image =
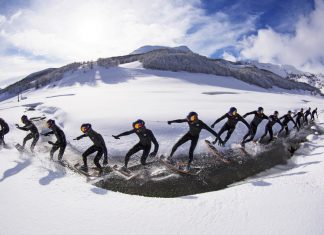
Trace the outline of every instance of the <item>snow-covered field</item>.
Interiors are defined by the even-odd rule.
[[[171,199],[151,198],[126,195],[97,188],[87,183],[81,177],[61,168],[57,168],[48,161],[48,155],[41,152],[35,157],[21,156],[13,149],[0,149],[0,199],[1,203],[0,218],[0,234],[185,234],[323,234],[324,228],[322,221],[324,214],[324,185],[323,178],[324,136],[309,136],[310,142],[305,144],[290,161],[288,165],[276,167],[256,177],[228,189],[214,192]],[[6,141],[11,144],[21,141],[25,133],[14,128],[14,124],[18,123],[28,105],[39,103],[35,111],[25,113],[32,117],[44,114],[50,118],[54,118],[64,130],[71,145],[81,151],[86,149],[91,144],[87,138],[77,142],[71,139],[81,134],[80,127],[81,123],[88,122],[93,124],[93,128],[103,135],[108,147],[109,155],[123,155],[137,140],[137,136],[130,136],[115,140],[110,136],[130,129],[133,121],[139,118],[144,119],[160,143],[160,153],[168,153],[176,140],[187,131],[187,126],[183,124],[166,125],[166,121],[185,117],[188,112],[193,110],[199,113],[199,117],[209,125],[232,106],[237,106],[240,115],[253,110],[262,105],[269,114],[276,110],[282,115],[289,109],[295,110],[304,107],[319,108],[320,119],[318,123],[323,126],[323,99],[299,92],[290,92],[278,89],[266,90],[249,85],[232,78],[208,75],[147,70],[143,69],[138,61],[117,68],[105,69],[96,67],[92,70],[81,70],[67,75],[53,86],[23,94],[27,98],[17,104],[16,97],[0,103],[1,117],[8,121],[12,130],[6,137]],[[246,130],[245,125],[239,124],[238,129],[233,135],[230,144],[240,141]],[[49,138],[42,138],[36,149],[41,150]],[[207,151],[201,141],[198,146],[197,152]],[[187,151],[188,145],[184,145],[178,152]],[[207,132],[203,132],[201,140],[210,136]],[[259,130],[257,136],[263,132],[263,125]],[[223,123],[216,125],[217,131]]]

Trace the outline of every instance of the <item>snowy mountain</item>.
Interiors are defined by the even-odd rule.
[[[186,46],[171,47],[161,46],[154,46],[148,45],[139,48],[130,53],[131,54],[142,54],[157,50],[166,49],[171,50],[177,52],[183,52],[188,53],[193,52]]]
[[[281,77],[279,72],[273,68],[266,70],[264,66],[260,68],[243,63],[234,63],[220,59],[211,59],[191,52],[188,48],[183,46],[175,48],[146,46],[138,49],[136,53],[145,52],[140,54],[132,54],[121,56],[106,58],[101,58],[94,62],[74,63],[55,69],[50,69],[43,73],[41,72],[36,76],[32,75],[28,76],[20,81],[9,86],[0,91],[0,100],[17,95],[17,93],[25,91],[32,88],[39,88],[50,84],[63,78],[65,73],[70,73],[81,69],[84,71],[93,69],[94,64],[107,69],[115,67],[122,64],[139,61],[147,71],[148,73],[152,70],[158,70],[178,72],[183,71],[195,74],[200,73],[221,76],[231,77],[249,84],[268,89],[279,88],[292,91],[295,90],[311,92],[313,94],[320,94],[321,92],[317,87],[312,86],[309,80],[295,79],[289,79],[285,77]]]
[[[322,94],[324,91],[324,75],[322,74],[303,73],[297,74],[292,73],[288,75],[287,78],[294,81],[307,83],[314,87],[315,87],[321,90]]]
[[[255,67],[259,68],[260,69],[269,71],[282,77],[294,81],[306,83],[321,90],[321,92],[324,92],[324,75],[322,74],[316,74],[308,72],[306,72],[296,69],[294,66],[290,65],[276,65],[268,63],[261,63],[253,61],[240,61],[239,64]]]
[[[278,65],[267,63],[261,63],[254,61],[240,61],[237,63],[244,65],[246,65],[269,71],[278,75],[282,77],[286,77],[290,74],[303,74],[304,72],[297,69],[294,66],[290,65]]]

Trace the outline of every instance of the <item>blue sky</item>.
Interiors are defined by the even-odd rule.
[[[30,1],[28,0],[0,0],[0,14],[5,14],[3,15],[9,16],[14,13],[21,8],[28,8]]]
[[[262,1],[254,0],[153,0],[123,0],[119,1],[107,0],[71,0],[67,1],[59,0],[0,0],[0,80],[22,77],[29,73],[48,67],[59,66],[73,61],[94,60],[100,57],[106,57],[126,54],[143,45],[160,45],[171,46],[186,45],[194,51],[200,54],[216,58],[224,58],[230,60],[255,60],[268,63],[291,64],[300,69],[317,72],[324,72],[323,66],[324,56],[320,51],[323,47],[324,35],[322,23],[324,19],[324,0],[266,0]]]
[[[315,10],[315,2],[312,0],[288,0],[290,1],[282,0],[232,0],[202,0],[202,6],[206,11],[207,14],[213,14],[220,11],[229,15],[232,22],[244,21],[253,14],[257,17],[255,24],[255,29],[242,36],[242,37],[253,34],[256,34],[259,29],[266,28],[271,28],[278,32],[288,34],[294,34],[295,32],[294,26],[301,16],[306,16]],[[214,57],[220,57],[224,51],[230,51],[234,54],[239,53],[232,47],[227,48],[223,48],[211,55]]]
[[[297,21],[301,15],[307,15],[315,9],[315,2],[312,0],[291,0],[287,1],[283,0],[246,0],[242,1],[238,0],[205,0],[201,3],[208,14],[212,14],[218,11],[221,11],[229,15],[233,21],[240,21],[244,20],[251,15],[255,15],[259,16],[257,22],[257,28],[271,27],[281,32],[292,31],[291,24]]]

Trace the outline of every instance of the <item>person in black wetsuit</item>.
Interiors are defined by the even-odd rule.
[[[242,141],[241,144],[243,148],[245,145],[245,143],[252,141],[256,134],[258,126],[263,120],[268,119],[268,116],[267,116],[263,113],[264,111],[263,107],[258,107],[258,110],[247,113],[244,116],[243,114],[243,118],[245,118],[250,115],[254,115],[254,117],[250,124],[251,130],[252,131],[248,131],[246,135],[244,136]],[[250,138],[247,137],[251,136],[250,137]]]
[[[300,129],[302,125],[301,120],[302,119],[303,121],[305,117],[304,116],[304,110],[302,107],[301,110],[294,115],[293,118],[297,117],[296,118],[296,121],[295,121],[297,125],[298,128]]]
[[[53,156],[55,152],[59,149],[58,160],[61,161],[67,144],[66,143],[66,138],[64,132],[56,125],[54,120],[50,119],[46,122],[48,128],[51,130],[51,131],[44,134],[42,135],[47,136],[54,134],[57,140],[54,144],[52,141],[48,141],[48,143],[52,145],[52,148],[50,152],[50,159],[53,160]]]
[[[306,112],[304,114],[304,121],[307,125],[308,123],[308,116],[311,116],[311,108],[309,107],[307,111],[306,109]]]
[[[270,143],[273,139],[273,126],[277,123],[281,125],[282,128],[283,126],[283,125],[279,119],[278,114],[279,116],[279,112],[277,111],[275,111],[274,114],[269,116],[268,119],[269,120],[265,127],[265,132],[261,137],[259,141],[260,143],[267,134],[269,132],[270,137],[269,141]]]
[[[193,161],[193,154],[199,139],[200,133],[202,129],[204,129],[208,131],[215,136],[215,137],[220,139],[220,143],[222,144],[222,140],[221,140],[219,135],[207,125],[202,121],[198,119],[198,114],[195,112],[191,112],[187,115],[187,119],[179,119],[166,122],[170,125],[173,123],[188,123],[189,127],[189,131],[181,138],[177,141],[177,142],[173,147],[170,155],[168,159],[168,160],[172,162],[172,158],[177,148],[188,141],[191,141],[191,143],[189,151],[189,159],[187,167],[187,170],[190,170],[190,166],[192,161]]]
[[[84,165],[80,167],[82,170],[87,171],[88,169],[87,161],[87,157],[91,154],[95,152],[97,152],[97,153],[94,159],[94,163],[99,170],[100,172],[98,173],[102,173],[102,167],[99,162],[103,154],[104,156],[103,166],[108,164],[108,152],[103,137],[98,133],[93,130],[91,124],[87,123],[81,125],[81,130],[84,134],[74,139],[75,140],[79,140],[85,137],[89,137],[93,143],[93,145],[88,148],[82,155]]]
[[[285,115],[278,119],[281,120],[283,119],[282,124],[283,124],[282,129],[278,132],[281,133],[285,128],[286,134],[287,136],[289,133],[288,123],[291,121],[293,122],[295,126],[294,125],[294,129],[296,127],[298,131],[299,129],[296,122],[294,120],[291,115],[293,113],[289,110]]]
[[[238,122],[240,121],[244,123],[250,131],[252,133],[251,128],[250,126],[242,116],[237,113],[237,109],[235,107],[231,107],[228,113],[225,114],[214,122],[211,126],[213,128],[214,128],[216,124],[226,118],[228,119],[226,123],[223,125],[218,134],[219,136],[220,137],[226,130],[227,132],[227,134],[225,139],[223,143],[220,144],[224,146],[229,139],[235,129]],[[220,139],[218,138],[216,138],[214,142],[213,140],[213,144],[214,144]]]
[[[314,120],[315,118],[315,113],[318,119],[317,108],[313,110],[311,114],[311,120]]]
[[[124,132],[118,135],[111,135],[116,139],[120,139],[120,137],[135,134],[139,137],[139,142],[132,147],[127,153],[125,156],[125,163],[122,169],[127,171],[127,169],[129,160],[132,155],[142,150],[141,163],[141,164],[145,166],[146,164],[146,160],[148,156],[153,157],[155,157],[158,151],[159,147],[159,145],[152,131],[146,128],[145,123],[143,120],[139,119],[132,124],[133,129],[129,131]],[[150,153],[151,148],[151,144],[153,142],[154,146],[154,150]]]
[[[5,145],[4,136],[5,135],[9,132],[9,126],[1,117],[0,119],[0,129],[1,127],[0,132],[0,146],[4,146]]]
[[[33,139],[31,146],[31,152],[34,152],[34,148],[36,144],[39,139],[39,133],[37,128],[33,122],[29,120],[27,116],[25,115],[24,114],[21,118],[21,120],[24,125],[25,126],[21,127],[17,124],[16,125],[17,128],[24,131],[30,131],[30,133],[23,139],[23,143],[22,147],[24,148],[27,141],[31,139]]]

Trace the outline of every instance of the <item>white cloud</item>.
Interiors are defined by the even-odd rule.
[[[0,26],[4,23],[6,22],[6,17],[2,15],[0,15]]]
[[[199,18],[195,20],[194,24],[201,25],[195,33],[191,34],[187,34],[183,40],[183,43],[187,45],[195,51],[201,54],[206,55],[210,55],[219,49],[226,47],[235,45],[241,36],[251,31],[255,30],[255,23],[256,17],[249,17],[246,21],[234,24],[230,20],[228,16],[222,13],[216,13],[209,16],[203,16],[201,13]]]
[[[236,62],[237,60],[237,58],[233,55],[229,53],[225,52],[224,52],[222,56],[223,59],[233,62]]]
[[[43,60],[31,60],[24,58],[26,57],[18,56],[1,56],[0,59],[0,88],[2,88],[12,83],[21,79],[27,75],[33,72],[39,71],[50,67],[57,67],[60,65],[56,63],[51,63],[47,61]]]
[[[251,36],[241,42],[242,51],[241,52],[241,59],[253,59],[267,63],[290,64],[295,66],[299,69],[314,72],[324,72],[324,67],[322,63],[324,62],[324,13],[324,0],[317,0],[315,10],[309,16],[300,18],[295,27],[296,32],[295,35],[280,34],[272,29],[271,28],[259,30],[257,35]]]
[[[14,47],[36,56],[45,56],[53,60],[57,60],[65,63],[75,61],[94,60],[100,57],[106,57],[126,54],[143,45],[163,45],[168,46],[187,45],[193,50],[204,55],[210,55],[220,48],[231,45],[237,41],[240,36],[254,28],[254,19],[252,18],[238,24],[232,24],[227,15],[220,13],[207,16],[203,10],[199,7],[200,1],[196,0],[154,0],[125,0],[121,1],[109,0],[73,0],[65,1],[49,0],[45,1],[39,0],[33,0],[30,8],[20,10],[14,15],[7,19],[0,16],[0,44],[7,45],[0,49],[0,53],[9,47]],[[193,32],[187,33],[192,27],[196,28]]]

